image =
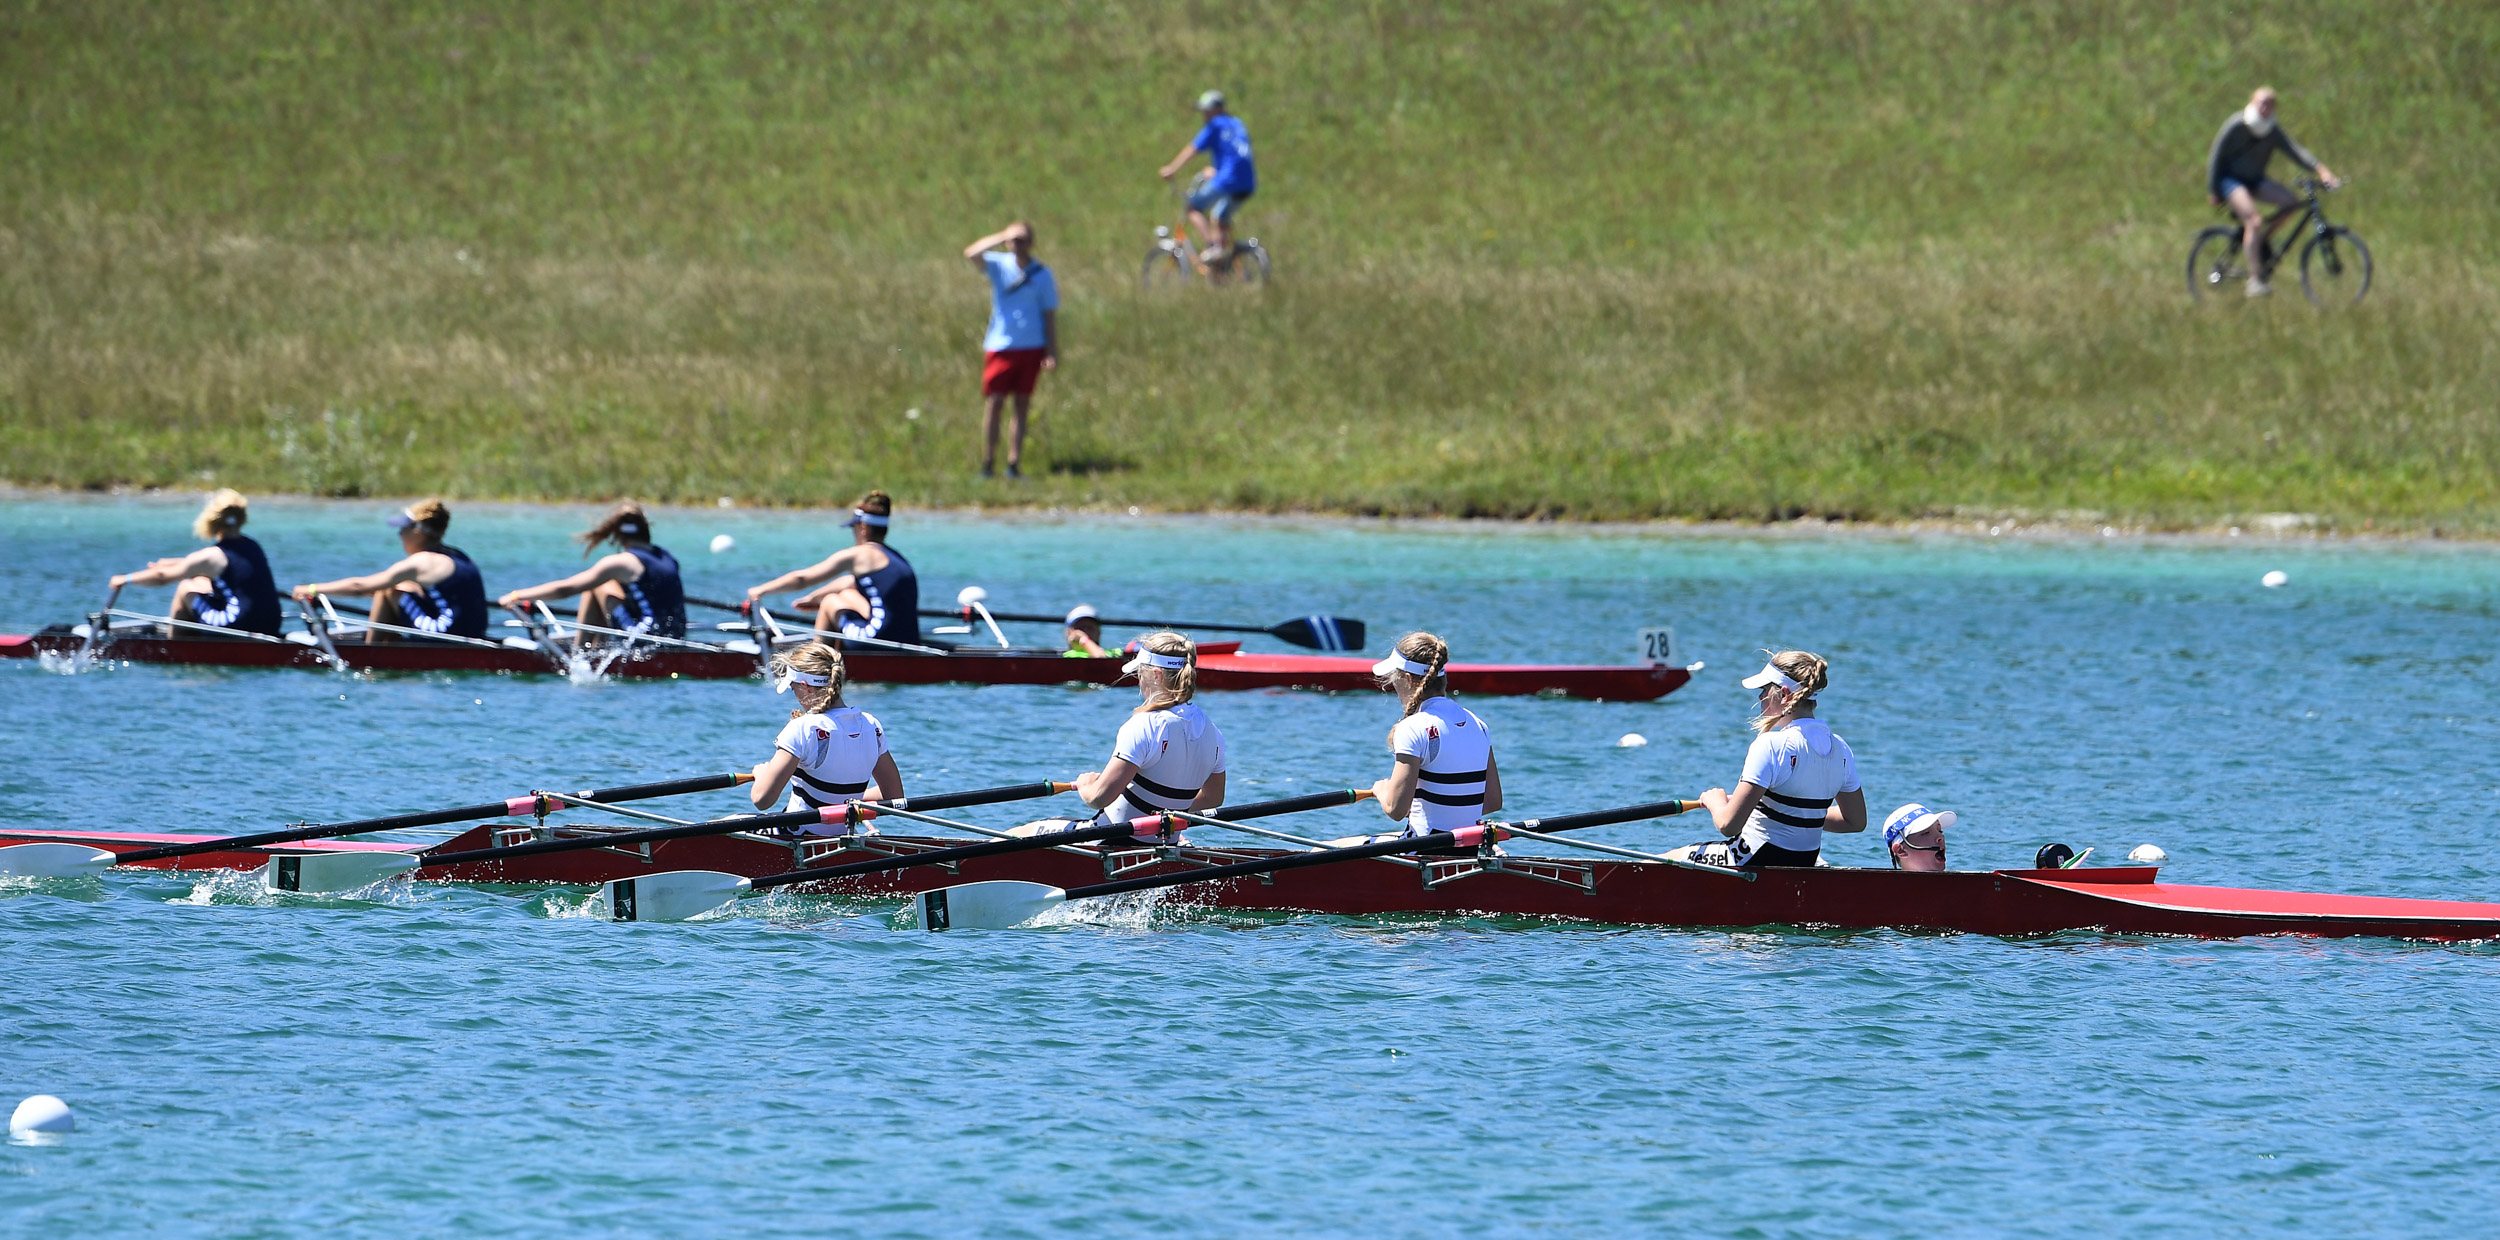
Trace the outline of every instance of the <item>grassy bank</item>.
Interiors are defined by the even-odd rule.
[[[18,7],[0,21],[23,124],[0,133],[0,469],[14,481],[471,495],[827,502],[874,483],[919,503],[1097,503],[1500,515],[1898,518],[1980,507],[2180,524],[2283,509],[2345,523],[2493,530],[2500,459],[2500,257],[2491,223],[2500,11],[2465,6],[1866,3],[1605,12],[1592,5],[1238,5],[1200,10],[989,4],[779,10],[544,5],[531,16],[447,6]],[[2357,182],[2335,205],[2377,250],[2381,285],[2357,312],[2323,316],[2294,298],[2194,310],[2178,275],[2186,236],[2205,221],[2200,159],[2218,120],[2259,77],[2285,90],[2287,126]],[[1132,285],[1147,228],[1167,210],[1150,172],[1187,134],[1186,97],[1222,81],[1259,138],[1263,185],[1250,224],[1279,254],[1279,283],[1256,296],[1141,298]],[[1035,217],[1066,293],[1064,370],[1046,382],[1030,484],[971,480],[981,287],[950,252],[1008,215]]]

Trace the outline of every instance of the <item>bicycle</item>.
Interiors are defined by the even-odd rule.
[[[1203,169],[1185,189],[1175,185],[1179,216],[1175,225],[1158,225],[1154,230],[1155,242],[1146,255],[1141,276],[1141,287],[1150,292],[1160,288],[1185,286],[1202,276],[1210,286],[1229,284],[1251,286],[1267,284],[1272,272],[1270,257],[1257,237],[1236,238],[1228,254],[1212,263],[1202,263],[1188,231],[1188,199],[1213,173]]]
[[[2303,293],[2318,307],[2348,306],[2359,302],[2370,287],[2374,269],[2369,250],[2356,233],[2327,219],[2319,194],[2329,188],[2316,179],[2302,178],[2295,183],[2304,192],[2304,201],[2278,212],[2276,219],[2298,210],[2302,216],[2290,232],[2309,234],[2300,247],[2299,263]],[[2188,257],[2187,278],[2192,298],[2199,299],[2247,279],[2242,227],[2237,223],[2207,227],[2197,235]],[[2289,251],[2289,238],[2281,251],[2274,247],[2270,234],[2261,243],[2262,278],[2269,279]]]

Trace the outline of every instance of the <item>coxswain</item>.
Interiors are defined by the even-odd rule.
[[[1064,621],[1063,632],[1065,647],[1062,657],[1079,658],[1112,657],[1113,653],[1101,644],[1102,629],[1097,610],[1090,605],[1080,604],[1070,610]]]
[[[296,586],[291,593],[299,600],[310,601],[320,595],[371,595],[370,619],[376,625],[391,624],[425,633],[484,640],[489,621],[488,599],[478,567],[462,550],[442,543],[452,516],[440,500],[428,498],[390,516],[388,523],[397,529],[405,557],[378,572],[364,576]],[[393,640],[393,636],[368,628],[367,642]]]
[[[576,615],[581,624],[616,629],[633,634],[683,639],[688,631],[680,566],[674,555],[652,543],[650,519],[639,504],[629,501],[621,503],[599,524],[575,537],[584,545],[584,555],[605,543],[619,548],[568,578],[508,592],[498,600],[498,606],[518,611],[527,603],[581,596]]]
[[[1713,787],[1698,796],[1726,841],[1700,847],[1693,859],[1747,868],[1816,866],[1825,832],[1856,833],[1867,828],[1865,801],[1850,747],[1815,716],[1816,695],[1828,685],[1828,664],[1815,654],[1792,650],[1771,654],[1763,670],[1741,683],[1757,693],[1758,714],[1750,723],[1755,732],[1735,792]]]
[[[1099,811],[1092,822],[1116,824],[1176,810],[1204,813],[1224,804],[1227,762],[1224,736],[1194,701],[1197,668],[1195,646],[1178,632],[1160,631],[1145,636],[1121,671],[1136,675],[1142,700],[1118,730],[1110,759],[1101,770],[1080,775],[1075,789],[1085,804]],[[1164,834],[1159,826],[1137,838],[1150,839]]]
[[[127,585],[154,586],[172,584],[176,587],[169,618],[211,628],[278,635],[282,624],[280,597],[261,544],[240,532],[247,518],[247,498],[229,487],[213,494],[192,524],[194,535],[212,544],[182,556],[154,560],[144,569],[111,577],[110,586],[117,591]]]
[[[1447,643],[1431,633],[1417,632],[1406,635],[1372,671],[1384,688],[1398,696],[1403,713],[1388,735],[1393,771],[1373,785],[1374,796],[1387,817],[1405,822],[1403,834],[1410,837],[1472,826],[1504,804],[1490,733],[1483,720],[1448,697],[1446,669],[1451,655]]]
[[[745,596],[751,606],[761,606],[765,596],[794,589],[807,589],[793,604],[801,611],[814,610],[818,633],[886,642],[919,644],[919,597],[915,571],[905,558],[885,544],[894,507],[888,494],[874,489],[859,501],[849,521],[855,544],[810,567],[793,571],[747,589]]]
[[[1917,871],[1943,871],[1947,865],[1944,831],[1957,823],[1959,816],[1952,810],[1935,811],[1920,803],[1913,802],[1900,807],[1887,816],[1882,828],[1894,869]]]
[[[755,769],[749,797],[758,812],[769,812],[787,787],[788,798],[782,812],[831,807],[866,798],[872,784],[875,799],[898,800],[904,796],[903,784],[880,722],[873,716],[843,702],[846,675],[842,655],[829,644],[813,641],[776,655],[771,670],[776,693],[791,692],[799,703],[777,737],[774,755]],[[838,822],[808,828],[803,834],[850,834],[851,827]]]

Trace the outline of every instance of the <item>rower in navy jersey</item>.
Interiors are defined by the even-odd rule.
[[[1758,734],[1749,748],[1736,790],[1709,788],[1697,798],[1710,812],[1725,842],[1700,845],[1690,854],[1692,860],[1750,868],[1815,866],[1826,833],[1861,833],[1867,826],[1864,796],[1850,747],[1815,716],[1816,695],[1828,685],[1828,664],[1817,655],[1795,650],[1772,653],[1764,669],[1741,683],[1757,692],[1758,712],[1751,725]]]
[[[1196,686],[1195,646],[1183,635],[1163,630],[1140,639],[1134,656],[1121,670],[1137,676],[1142,700],[1116,734],[1112,756],[1101,770],[1078,776],[1075,789],[1084,803],[1100,811],[1091,822],[1124,823],[1175,809],[1205,813],[1225,803],[1227,758],[1224,736],[1193,700]],[[1080,820],[1062,824],[1067,827],[1088,825]],[[1159,828],[1141,839],[1161,835]]]
[[[169,616],[173,619],[222,629],[278,635],[282,622],[280,597],[261,545],[239,532],[247,518],[248,499],[232,489],[222,489],[212,495],[192,526],[195,535],[212,544],[183,556],[154,560],[144,569],[110,578],[112,588],[174,584],[176,589]],[[195,630],[170,632],[175,636],[203,636]]]
[[[823,642],[810,642],[776,656],[771,669],[776,691],[795,693],[799,705],[777,736],[774,755],[755,769],[750,801],[759,812],[770,812],[787,787],[789,796],[783,812],[835,806],[862,799],[898,800],[904,796],[903,784],[880,722],[874,716],[844,703],[845,669],[841,654]],[[810,834],[846,834],[851,828],[836,822],[808,829]],[[862,825],[862,834],[875,829]],[[875,797],[866,795],[873,784]]]
[[[484,640],[488,628],[490,608],[479,568],[463,551],[442,543],[450,520],[449,510],[437,499],[423,499],[388,520],[398,531],[405,557],[372,575],[294,586],[293,597],[308,601],[320,595],[371,595],[371,619],[377,624],[397,625],[430,633]],[[398,640],[399,636],[367,629],[367,642]]]
[[[749,588],[744,594],[749,603],[760,606],[765,596],[793,589],[808,590],[793,603],[799,610],[814,610],[819,634],[913,644],[921,643],[918,625],[919,598],[916,575],[908,561],[885,543],[894,506],[887,493],[872,490],[859,501],[849,522],[855,544],[810,567],[796,570]]]
[[[1404,836],[1414,836],[1469,827],[1503,806],[1500,778],[1488,729],[1480,718],[1449,698],[1445,671],[1451,656],[1446,642],[1431,633],[1408,633],[1373,670],[1384,687],[1399,697],[1404,713],[1389,735],[1393,772],[1373,785],[1374,796],[1388,818],[1405,821]]]
[[[650,519],[640,505],[626,500],[597,525],[575,537],[584,544],[584,554],[606,542],[619,548],[571,577],[505,593],[497,605],[518,611],[527,603],[581,596],[576,615],[582,624],[682,640],[687,631],[684,591],[678,562],[672,554],[652,544]]]

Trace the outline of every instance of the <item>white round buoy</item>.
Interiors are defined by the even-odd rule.
[[[2279,569],[2266,572],[2261,579],[2262,585],[2267,588],[2279,588],[2285,586],[2288,582],[2288,575]]]
[[[713,536],[709,544],[711,552],[715,554],[725,553],[733,549],[736,545],[735,539],[731,535],[724,533]]]
[[[1626,733],[1616,741],[1617,747],[1626,748],[1645,747],[1649,742],[1646,737],[1638,733]]]
[[[24,1099],[14,1110],[10,1123],[11,1133],[60,1133],[73,1131],[75,1126],[74,1112],[60,1098],[46,1094],[37,1094]]]
[[[2157,845],[2146,843],[2136,847],[2128,855],[2128,860],[2142,864],[2158,864],[2168,860],[2166,852]]]

